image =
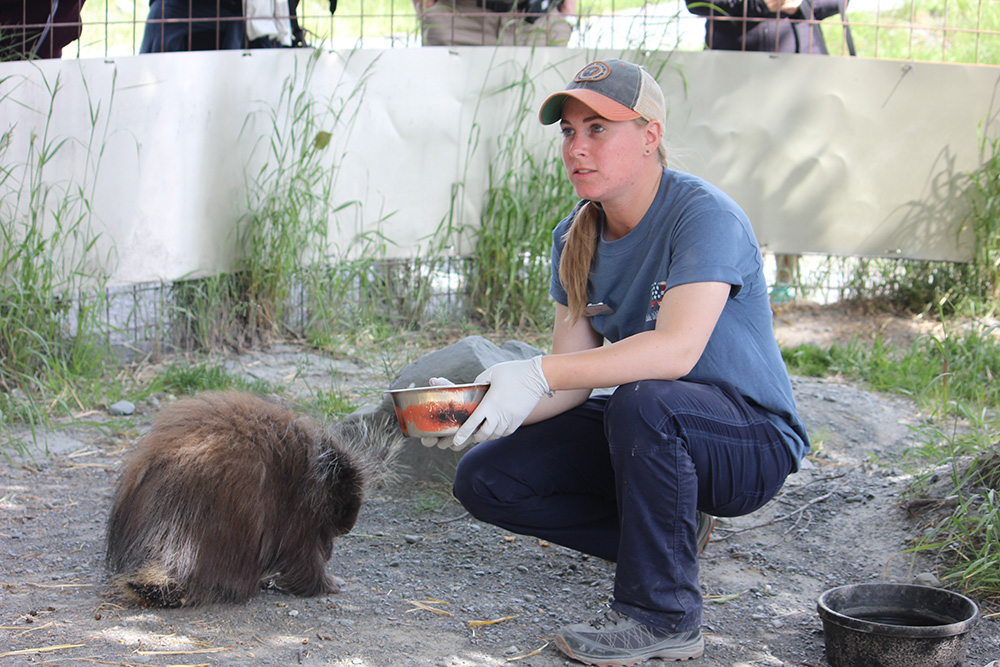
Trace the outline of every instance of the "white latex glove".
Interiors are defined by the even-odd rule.
[[[440,437],[442,438],[430,436],[420,438],[421,443],[426,447],[437,447],[440,449],[446,449],[453,448],[454,436]],[[433,377],[428,380],[428,386],[447,386],[455,384],[446,378]]]
[[[541,355],[528,360],[521,360],[499,363],[486,370],[476,378],[475,383],[489,382],[491,386],[480,404],[455,435],[452,448],[457,450],[463,448],[471,438],[477,443],[511,434],[519,427],[535,407],[542,396],[552,393],[541,369]]]

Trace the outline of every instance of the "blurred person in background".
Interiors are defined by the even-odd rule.
[[[40,59],[61,58],[63,48],[80,37],[82,30],[80,14],[85,0],[0,0],[0,60]]]
[[[414,0],[415,9],[420,21],[423,46],[565,46],[569,41],[573,27],[569,20],[576,15],[576,0]]]
[[[304,32],[298,22],[297,10],[301,0],[210,0],[152,0],[139,53],[291,47],[306,46]],[[336,10],[337,0],[330,0],[329,7],[331,14]]]
[[[819,22],[841,12],[847,0],[686,0],[688,11],[706,17],[705,42],[707,49],[788,53],[828,54],[828,50]]]

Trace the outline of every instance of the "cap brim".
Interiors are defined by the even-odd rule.
[[[642,115],[620,103],[592,90],[580,88],[568,90],[551,95],[543,104],[539,113],[540,122],[544,125],[549,125],[560,121],[562,117],[562,107],[567,97],[572,97],[587,105],[602,117],[609,120],[618,121],[638,119]]]

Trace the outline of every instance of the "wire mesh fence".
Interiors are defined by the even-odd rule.
[[[346,283],[334,279],[325,283],[330,286],[323,295],[318,295],[301,280],[296,280],[282,309],[280,331],[293,338],[301,337],[318,318],[327,323],[334,321],[329,312],[317,313],[317,303],[336,309],[344,323],[349,323],[357,313],[365,320],[377,319],[400,330],[411,330],[448,321],[465,321],[474,316],[468,279],[470,258],[370,260],[362,266],[354,266]],[[175,282],[155,282],[109,287],[100,295],[81,296],[80,302],[100,302],[102,312],[99,318],[111,345],[126,360],[154,359],[170,353],[196,351],[204,347],[196,328],[205,324],[192,309],[191,294],[202,290],[201,284],[206,278]],[[786,293],[772,297],[777,304],[790,300],[804,300],[811,303],[826,304],[856,297],[859,286],[854,283],[858,259],[806,255],[799,258],[798,273]],[[777,285],[775,255],[765,252],[765,275],[769,285]],[[74,328],[71,322],[67,324],[67,333],[72,335]],[[324,271],[336,271],[338,267],[324,267]]]
[[[286,301],[280,307],[280,322],[275,329],[275,335],[301,339],[318,321],[324,326],[349,326],[358,321],[378,321],[400,331],[417,329],[423,324],[465,320],[471,314],[467,279],[470,258],[447,257],[429,260],[415,259],[372,260],[356,263],[347,270],[342,266],[318,267],[325,276],[297,276],[291,278]],[[210,277],[171,282],[152,282],[106,287],[101,294],[82,295],[77,298],[78,306],[99,304],[100,312],[97,318],[110,345],[126,360],[158,358],[165,354],[225,347],[230,332],[219,331],[217,340],[206,341],[206,327],[224,328],[231,322],[213,321],[211,304],[197,303],[212,289]],[[67,308],[64,328],[67,335],[75,335],[77,327],[73,316],[80,308]],[[228,311],[237,311],[246,304],[222,303]]]
[[[989,65],[1000,65],[1000,4],[995,0],[856,0],[848,5],[845,0],[773,0],[751,3],[746,0],[667,0],[651,3],[635,0],[338,0],[291,0],[290,6],[268,0],[153,0],[151,4],[121,0],[0,0],[0,59],[32,57],[88,58],[132,55],[153,50],[186,50],[310,45],[323,48],[403,48],[445,44],[554,44],[587,48],[669,50],[702,50],[714,32],[734,36],[712,47],[766,51],[808,51],[800,36],[817,32],[830,54],[847,55],[853,50],[861,57]],[[273,7],[262,16],[255,6]]]

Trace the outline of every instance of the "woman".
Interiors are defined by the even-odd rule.
[[[736,516],[755,511],[774,496],[808,450],[808,437],[796,411],[789,378],[775,341],[760,253],[749,219],[728,196],[699,178],[666,168],[663,91],[643,67],[611,59],[591,63],[578,73],[567,89],[548,98],[539,112],[542,124],[561,123],[563,163],[581,201],[555,229],[551,293],[557,304],[551,355],[498,364],[484,371],[476,381],[492,383],[483,401],[455,436],[453,448],[480,441],[459,463],[453,492],[473,516],[515,532],[537,536],[617,563],[613,604],[593,621],[560,628],[555,641],[565,654],[591,665],[632,665],[652,657],[679,660],[701,656],[702,597],[698,582],[697,514]],[[610,397],[590,397],[592,388],[616,387]]]

